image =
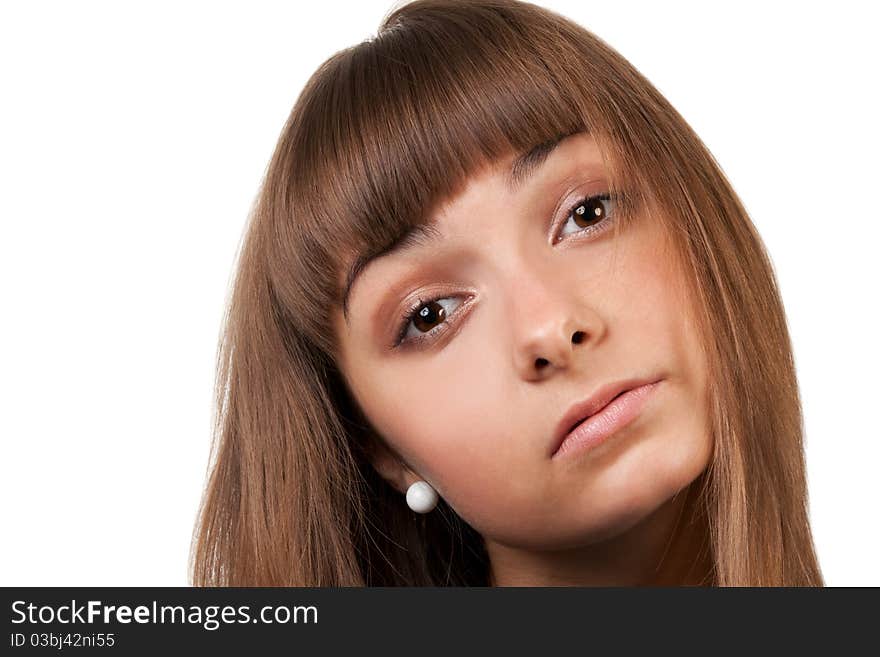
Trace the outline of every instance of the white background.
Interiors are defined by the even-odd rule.
[[[235,256],[249,209],[284,121],[308,76],[332,53],[372,36],[393,0],[349,2],[219,3],[27,2],[0,5],[0,395],[0,521],[0,585],[185,585],[189,544],[208,461],[215,350]],[[878,185],[877,22],[868,14],[870,3],[729,3],[550,0],[538,3],[569,16],[611,44],[649,78],[695,128],[726,172],[757,225],[773,260],[790,324],[804,405],[811,517],[820,561],[828,585],[880,585],[878,383],[878,208],[872,192]]]

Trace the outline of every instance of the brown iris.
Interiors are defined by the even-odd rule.
[[[606,211],[602,200],[597,198],[587,200],[579,205],[573,213],[575,221],[580,227],[589,227],[589,222],[593,222],[604,219]]]
[[[445,308],[435,301],[431,301],[424,304],[415,315],[413,319],[413,324],[419,331],[426,332],[430,331],[436,324],[443,321],[446,316],[446,312]]]

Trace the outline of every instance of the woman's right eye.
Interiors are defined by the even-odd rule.
[[[401,316],[394,348],[410,343],[416,343],[433,339],[445,330],[445,320],[454,312],[454,308],[461,304],[461,302],[449,309],[439,302],[457,297],[440,297],[426,300],[419,299],[417,303],[410,308]],[[416,328],[414,337],[409,337],[411,327]]]

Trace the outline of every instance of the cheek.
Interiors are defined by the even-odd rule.
[[[384,374],[382,387],[362,388],[369,395],[360,400],[372,424],[383,438],[392,445],[418,475],[428,481],[455,512],[483,534],[510,531],[505,522],[515,518],[529,518],[526,526],[533,527],[547,511],[548,487],[547,464],[540,459],[540,447],[535,445],[536,425],[541,432],[547,417],[536,418],[510,408],[508,389],[499,387],[510,380],[508,375],[487,378],[485,363],[477,358],[466,359],[450,355],[457,367],[445,366],[442,357],[424,369],[430,385],[413,385],[411,376],[388,369]]]
[[[627,290],[620,290],[621,296],[626,295],[629,312],[622,308],[619,314],[630,322],[630,333],[626,340],[641,354],[641,360],[659,365],[676,397],[670,408],[676,411],[682,431],[682,450],[664,459],[673,470],[691,471],[696,463],[705,463],[710,445],[707,360],[695,319],[694,300],[689,297],[686,278],[682,267],[672,255],[673,249],[659,229],[645,227],[645,234],[633,246],[624,278]]]
[[[608,279],[614,289],[608,304],[614,307],[613,314],[631,358],[627,363],[659,366],[675,384],[685,388],[692,398],[694,411],[704,412],[708,387],[705,356],[695,322],[694,301],[689,298],[686,279],[682,268],[673,257],[673,248],[657,224],[652,225],[644,223],[624,245],[625,256],[620,259],[621,264]]]
[[[491,476],[494,462],[498,464],[498,471],[503,472],[502,463],[509,462],[510,454],[505,454],[504,441],[499,439],[499,415],[478,367],[473,371],[444,367],[441,358],[425,368],[423,384],[413,384],[411,372],[399,372],[389,367],[383,374],[381,387],[360,387],[367,393],[358,396],[361,405],[380,436],[393,446],[418,474],[427,479],[444,498],[461,497],[461,492],[475,476]]]

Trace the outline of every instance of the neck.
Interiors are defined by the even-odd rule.
[[[713,567],[708,538],[708,525],[695,500],[698,480],[668,500],[650,515],[622,534],[595,544],[564,551],[543,551],[523,550],[486,540],[486,547],[490,561],[490,582],[492,586],[694,586],[711,584]]]

